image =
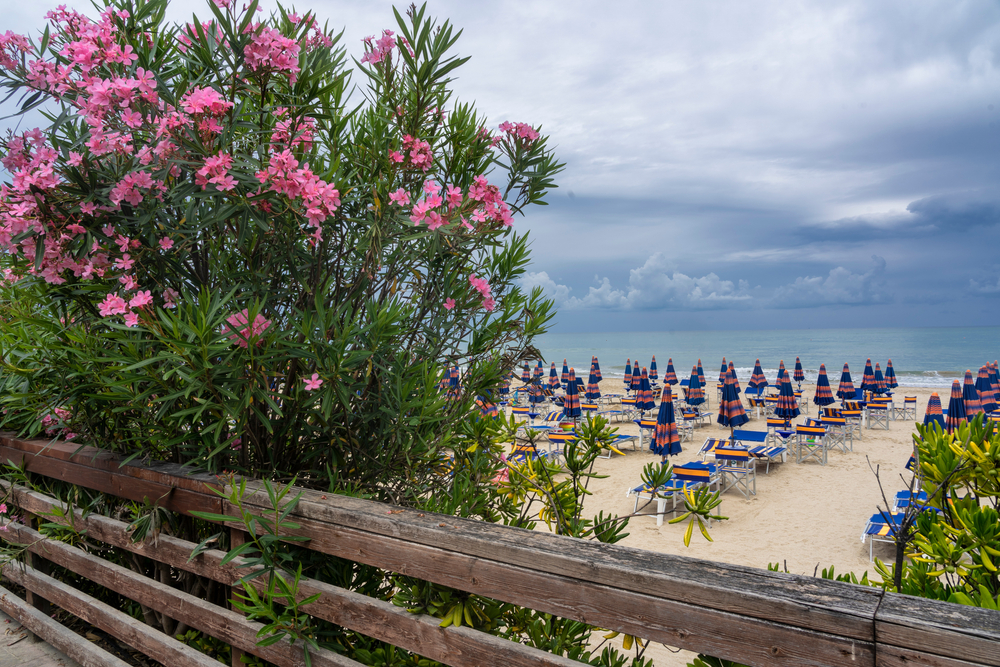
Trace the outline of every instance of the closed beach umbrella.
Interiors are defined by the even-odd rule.
[[[821,364],[816,385],[816,390],[813,401],[816,405],[821,407],[829,405],[835,402],[829,382],[826,369],[825,364]]]
[[[699,359],[697,366],[699,382],[702,388],[706,386],[706,381],[701,359]]]
[[[641,389],[641,381],[642,373],[640,367],[637,362],[633,366],[633,371],[630,386],[631,390],[637,392]]]
[[[502,399],[509,395],[510,387],[511,374],[505,373],[500,383],[499,388],[499,393]]]
[[[875,379],[871,361],[869,357],[866,362],[860,387],[862,391],[874,391]]]
[[[686,402],[690,405],[699,405],[705,402],[705,400],[698,377],[697,366],[693,366],[688,388]]]
[[[776,377],[776,386],[780,388],[781,382],[785,376],[787,371],[784,366],[783,359],[779,363],[778,373]]]
[[[836,393],[837,397],[843,400],[852,400],[856,394],[856,390],[853,383],[848,364],[845,362],[843,369],[838,389]]]
[[[564,358],[560,380],[564,388],[567,384],[569,379],[569,370],[566,358]]]
[[[671,386],[667,383],[662,392],[661,399],[654,436],[650,444],[650,449],[655,453],[661,455],[665,461],[667,456],[679,454],[682,450],[679,435],[676,424],[672,398]]]
[[[963,390],[958,380],[954,380],[952,386],[947,418],[945,419],[947,429],[949,433],[954,432],[960,424],[966,421],[966,411],[963,396]]]
[[[980,399],[980,406],[982,410],[987,413],[993,412],[997,409],[997,405],[990,378],[988,367],[985,365],[980,368],[975,385]]]
[[[592,365],[587,384],[585,397],[590,401],[596,401],[600,399],[601,395],[599,387],[599,382],[597,379],[594,367]]]
[[[796,359],[793,378],[800,386],[799,388],[801,389],[801,384],[805,379],[803,367],[799,357],[797,355]]]
[[[899,386],[896,377],[891,359],[888,359],[884,378],[886,383],[886,387],[893,390]]]
[[[736,394],[742,393],[742,391],[738,379],[734,366],[734,362],[730,362],[729,367],[727,373],[728,378],[728,373],[732,373],[732,376]]]
[[[483,417],[497,417],[499,414],[496,405],[487,397],[477,396],[476,403],[480,410],[480,415]]]
[[[763,393],[763,390],[768,386],[768,382],[763,372],[759,359],[757,359],[753,370],[752,376],[748,382],[748,388],[754,389],[759,393]]]
[[[995,360],[990,367],[990,376],[991,382],[994,392],[994,398],[1000,403],[1000,367]]]
[[[937,392],[933,392],[930,396],[925,413],[923,422],[925,426],[935,421],[943,431],[946,426],[942,410],[941,400]]]
[[[534,370],[533,377],[535,379],[541,379],[544,375],[544,369],[542,361],[539,359],[537,365]]]
[[[540,378],[532,382],[530,386],[529,401],[532,404],[538,404],[542,403],[547,399],[542,388],[542,383]]]
[[[642,368],[640,380],[640,386],[636,398],[636,409],[642,412],[651,410],[655,407],[655,403],[652,392],[647,370],[646,368]]]
[[[652,382],[657,381],[658,377],[657,367],[655,355],[653,355],[651,363],[649,369],[649,380]]]
[[[569,379],[564,400],[563,411],[565,417],[572,419],[580,418],[581,412],[581,407],[576,378],[574,369],[570,367],[569,374]]]
[[[526,362],[521,376],[522,383],[526,384],[526,385],[531,383],[531,372],[528,364]]]
[[[783,419],[790,420],[798,417],[800,413],[791,382],[791,378],[786,371],[782,379],[779,389],[779,397],[774,412],[775,415]]]
[[[632,369],[631,360],[629,359],[626,364],[624,376],[624,385],[627,391],[631,389],[631,383]]]
[[[733,434],[733,429],[748,422],[749,418],[745,412],[740,399],[735,389],[735,372],[731,367],[727,374],[722,393],[717,422],[723,426],[728,426],[731,430],[731,439]]]
[[[873,387],[871,390],[876,394],[880,395],[889,392],[881,370],[880,365],[876,362],[874,372]]]
[[[448,395],[453,397],[457,397],[460,391],[459,376],[459,368],[456,366],[450,368],[449,374]]]
[[[554,392],[556,390],[561,388],[561,385],[558,373],[554,362],[551,363],[548,384],[549,388]]]
[[[725,357],[723,357],[719,376],[718,381],[720,384],[724,384],[726,376],[728,372],[729,367]]]
[[[663,378],[665,384],[673,385],[678,383],[678,381],[675,370],[673,365],[672,358],[668,358],[668,365]]]
[[[980,400],[972,376],[971,370],[966,370],[963,389],[963,397],[967,420],[971,421],[978,412],[982,412]]]
[[[602,381],[603,377],[601,371],[598,357],[594,356],[593,359],[593,364],[595,376],[598,382]]]

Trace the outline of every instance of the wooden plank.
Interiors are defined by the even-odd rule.
[[[26,602],[0,585],[0,609],[23,625],[27,629],[84,667],[130,667],[128,664],[85,639],[31,606]]]
[[[916,597],[889,593],[885,597],[875,617],[875,630],[879,653],[892,647],[901,647],[943,659],[964,661],[979,665],[1000,666],[1000,611],[996,611]]]
[[[9,562],[3,569],[4,576],[27,589],[37,592],[53,603],[94,626],[103,630],[148,656],[166,665],[181,667],[218,667],[218,662],[208,656],[100,601],[52,578],[30,567],[22,567]]]
[[[944,656],[930,654],[926,652],[886,645],[878,645],[876,660],[877,667],[913,667],[917,665],[924,667],[980,667],[981,663],[973,663]]]
[[[104,560],[61,542],[48,540],[24,525],[8,523],[8,530],[2,537],[23,544],[28,544],[30,550],[99,584],[133,600],[174,618],[183,619],[188,625],[250,653],[285,667],[297,667],[304,664],[302,646],[281,642],[265,647],[258,646],[256,634],[262,624],[249,621],[233,611],[219,607],[166,585]],[[310,651],[311,663],[320,667],[362,667],[359,663],[328,650]]]

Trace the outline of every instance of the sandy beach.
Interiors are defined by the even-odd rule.
[[[852,572],[878,578],[869,559],[869,546],[859,540],[869,517],[884,503],[873,469],[878,469],[889,503],[896,492],[904,488],[910,477],[905,465],[912,452],[913,419],[890,421],[889,430],[862,428],[862,438],[855,436],[853,452],[830,451],[827,466],[812,462],[797,464],[793,453],[786,463],[772,464],[768,475],[761,464],[757,469],[756,494],[748,500],[734,488],[722,494],[721,514],[729,520],[714,523],[710,532],[714,542],[707,542],[696,529],[689,548],[682,543],[686,523],[668,525],[669,513],[662,526],[656,526],[655,502],[639,509],[651,515],[631,518],[623,545],[653,551],[762,568],[776,561],[793,573],[808,574],[833,565],[837,573]],[[643,465],[660,459],[644,443],[644,451],[634,451],[628,443],[623,450],[626,455],[597,460],[595,471],[608,477],[592,481],[588,489],[594,493],[586,501],[585,515],[592,516],[601,510],[624,516],[633,512],[635,497],[626,497],[627,490],[640,484]],[[671,459],[675,464],[699,460],[698,452],[707,437],[728,437],[730,430],[719,425],[713,421],[695,428],[692,438],[682,443],[683,453]],[[917,420],[921,421],[930,393],[937,391],[947,406],[947,390],[899,387],[892,393],[898,407],[906,396],[917,396]],[[676,655],[655,644],[647,653],[659,665],[684,665],[695,655],[685,652]],[[810,402],[809,411],[795,422],[818,413],[811,401],[816,387],[803,384],[803,399]],[[621,379],[605,379],[601,384],[601,393],[620,393]],[[891,544],[875,543],[874,555],[886,559],[893,557]],[[611,424],[624,434],[638,434],[638,426],[630,421]],[[766,431],[764,417],[755,419],[750,411],[751,421],[742,428]],[[709,407],[703,409],[716,415],[719,405],[712,381]]]

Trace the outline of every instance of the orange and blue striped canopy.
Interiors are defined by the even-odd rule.
[[[624,376],[624,384],[627,390],[630,390],[631,386],[632,369],[631,360],[632,359],[628,359],[626,364]]]
[[[497,417],[499,414],[496,405],[484,397],[477,397],[476,403],[480,410],[481,417]]]
[[[786,370],[784,366],[783,360],[780,360],[777,374],[776,379],[776,386],[780,388],[782,379],[786,374]]]
[[[588,379],[585,396],[588,401],[597,401],[601,396],[599,384],[593,363],[591,369]]]
[[[938,423],[943,430],[945,427],[945,422],[942,410],[941,400],[937,392],[933,392],[930,397],[926,408],[923,422],[926,426],[932,422]]]
[[[509,394],[511,381],[510,378],[510,374],[505,373],[499,385],[499,392],[501,396],[505,396]]]
[[[699,382],[702,387],[706,386],[706,381],[701,359],[698,359],[698,363],[697,366]]]
[[[650,382],[649,382],[647,369],[644,366],[641,371],[640,384],[638,392],[636,396],[636,408],[643,412],[651,410],[655,407],[655,402],[653,398]]]
[[[791,382],[791,376],[786,372],[782,378],[781,384],[779,388],[779,395],[777,404],[774,410],[774,414],[779,417],[788,420],[798,417],[800,413]]]
[[[539,359],[537,365],[534,370],[533,376],[535,379],[539,379],[543,377],[544,373],[544,370],[541,359],[540,361]]]
[[[797,355],[796,359],[793,378],[796,382],[800,383],[804,381],[805,379],[803,367],[799,357]]]
[[[662,391],[660,405],[655,428],[655,434],[650,444],[650,449],[655,453],[664,457],[681,453],[679,433],[676,424],[671,387],[667,383]]]
[[[704,394],[698,376],[697,366],[692,366],[692,372],[686,392],[686,402],[691,405],[699,405],[705,402]]]
[[[673,385],[678,383],[678,381],[675,370],[673,365],[672,358],[668,358],[668,365],[663,378],[665,384]]]
[[[592,363],[597,381],[599,382],[603,380],[598,357],[594,356]]]
[[[966,370],[965,374],[963,390],[963,397],[966,413],[966,417],[970,422],[978,412],[982,412],[980,399],[972,377],[971,370]]]
[[[756,390],[760,394],[769,384],[763,372],[759,358],[758,358],[755,363],[752,375],[748,383],[748,387]]]
[[[633,371],[631,379],[630,386],[631,390],[638,392],[641,387],[641,382],[642,372],[637,361],[633,366]]]
[[[896,377],[891,359],[888,359],[884,377],[886,383],[886,387],[893,390],[899,386]]]
[[[875,385],[874,371],[873,370],[871,361],[869,357],[866,362],[865,368],[864,368],[862,381],[860,387],[862,391],[874,391]]]
[[[825,364],[821,364],[816,385],[816,390],[813,401],[817,406],[826,406],[835,402],[830,386]]]
[[[990,413],[996,411],[997,407],[997,403],[993,389],[988,365],[985,365],[980,368],[975,385],[980,399],[980,406],[983,412]]]
[[[655,355],[653,355],[651,363],[649,369],[649,378],[652,382],[658,379],[657,367]]]
[[[990,365],[990,374],[991,382],[994,392],[995,399],[1000,403],[1000,366],[997,361],[994,361],[992,365]]]
[[[742,392],[735,369],[733,362],[729,362],[729,367],[727,373],[727,378],[730,371],[732,374],[734,384],[736,393],[738,394],[742,393]]]
[[[836,397],[843,399],[853,399],[857,392],[854,386],[848,364],[845,362],[843,369],[838,389],[836,393]]]
[[[875,365],[873,384],[875,385],[871,389],[874,393],[880,395],[886,393],[888,390],[880,367],[877,362]]]
[[[550,389],[554,391],[561,388],[560,379],[557,370],[556,365],[553,361],[551,364],[548,384]]]
[[[564,358],[560,380],[564,387],[568,382],[569,376],[569,370],[566,358]]]
[[[543,403],[546,399],[545,395],[542,389],[542,384],[540,380],[534,381],[530,384],[529,397],[529,402],[535,404]]]
[[[529,384],[532,378],[530,369],[528,364],[525,363],[523,371],[521,375],[521,379],[524,384]]]
[[[953,381],[946,423],[947,432],[954,432],[960,424],[966,421],[966,410],[963,395],[962,387],[957,379]]]
[[[718,381],[720,384],[724,384],[726,375],[728,372],[728,365],[725,357],[723,357],[719,376]]]
[[[459,370],[457,366],[452,366],[449,371],[449,375],[448,394],[453,397],[458,396],[460,387],[459,382]]]
[[[740,426],[748,422],[749,418],[746,414],[735,388],[736,384],[735,372],[731,366],[727,373],[725,383],[723,387],[717,420],[719,424],[733,428]]]
[[[567,385],[563,408],[563,412],[567,418],[578,418],[581,414],[581,407],[574,367],[569,369],[569,381]]]

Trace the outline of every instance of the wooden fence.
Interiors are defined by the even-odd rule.
[[[302,527],[293,533],[306,537],[309,549],[659,642],[756,666],[813,665],[967,667],[971,665],[1000,665],[1000,612],[881,592],[873,588],[598,543],[390,506],[380,503],[306,490],[291,518]],[[28,603],[0,588],[0,608],[84,665],[116,665],[115,659],[60,627],[35,609],[48,600],[169,666],[219,664],[178,641],[44,574],[46,562],[56,563],[126,597],[230,644],[235,652],[251,653],[283,667],[303,664],[302,648],[283,642],[264,647],[256,645],[259,623],[59,541],[47,540],[29,526],[11,523],[3,538],[31,546],[28,565],[7,565],[3,575],[31,593]],[[314,580],[302,581],[300,595],[321,597],[304,609],[314,616],[449,665],[569,666],[580,663],[465,627],[439,628],[439,619],[410,613],[389,603]],[[131,500],[155,500],[161,508],[183,513],[201,511],[237,516],[237,509],[208,489],[219,481],[172,465],[122,465],[114,454],[70,444],[22,440],[0,434],[0,460],[23,465],[32,472]],[[18,508],[49,521],[71,522],[88,537],[230,586],[243,574],[234,562],[222,565],[223,551],[208,551],[189,561],[195,544],[162,534],[154,541],[133,543],[123,523],[104,516],[66,511],[57,500],[2,480]],[[264,512],[271,508],[261,485],[251,482],[244,504]],[[313,664],[347,666],[359,663],[327,650],[312,654]],[[50,515],[55,507],[64,509],[65,519]],[[225,524],[238,531],[242,523]]]

